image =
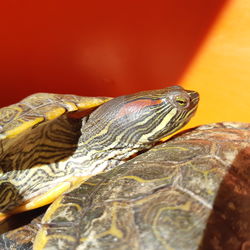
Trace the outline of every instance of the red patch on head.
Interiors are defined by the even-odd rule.
[[[160,99],[155,100],[149,99],[141,99],[139,100],[133,101],[126,104],[121,108],[116,117],[116,118],[120,118],[126,115],[136,113],[138,112],[145,107],[150,106],[161,104],[163,101]]]

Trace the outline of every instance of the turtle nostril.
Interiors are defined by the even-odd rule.
[[[195,91],[192,91],[188,90],[188,92],[187,90],[188,94],[190,97],[193,103],[196,104],[199,102],[199,93]]]

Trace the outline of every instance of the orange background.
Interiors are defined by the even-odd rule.
[[[210,0],[202,1],[198,0],[180,1],[165,0],[159,1],[134,0],[120,1],[111,0],[101,1],[58,1],[13,1],[1,2],[0,11],[0,85],[0,107],[11,104],[32,93],[39,92],[71,93],[81,95],[99,95],[114,96],[130,93],[141,90],[161,88],[171,84],[181,84],[185,87],[199,91],[201,95],[201,103],[197,114],[190,126],[217,121],[229,120],[250,122],[249,110],[250,102],[249,94],[250,86],[250,2],[246,0]]]

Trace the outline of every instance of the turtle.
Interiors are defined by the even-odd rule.
[[[166,142],[152,148],[111,171],[94,176],[66,193],[55,201],[49,208],[43,218],[34,243],[34,249],[158,249],[192,250],[197,249],[228,249],[233,250],[240,249],[244,250],[249,249],[250,241],[250,124],[226,122],[201,126],[193,130],[178,135]]]
[[[129,159],[139,152],[150,148],[162,138],[176,131],[185,125],[195,113],[198,105],[199,95],[196,91],[186,90],[179,86],[174,86],[163,89],[146,91],[115,98],[101,97],[83,97],[72,95],[66,95],[42,93],[35,94],[28,97],[16,104],[0,109],[0,222],[5,220],[11,215],[39,207],[50,203],[71,187],[83,182],[92,176],[102,172],[108,171]]]
[[[48,209],[41,221],[37,218],[30,224],[3,235],[0,241],[0,245],[4,250],[4,246],[14,249],[139,249],[213,250],[214,249],[247,250],[250,244],[250,123],[224,122],[200,126],[180,133],[129,160],[118,167],[106,172],[98,174],[72,188],[59,197]],[[25,233],[26,242],[19,237]]]

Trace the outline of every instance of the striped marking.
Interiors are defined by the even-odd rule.
[[[12,129],[6,131],[5,134],[1,135],[1,139],[5,139],[7,137],[15,137],[15,136],[20,134],[29,128],[30,128],[35,125],[39,123],[44,121],[44,117],[40,117],[33,119],[29,121],[21,121],[19,126],[17,126]]]
[[[88,117],[83,125],[77,120],[62,116],[66,112],[78,109],[85,111],[72,113],[70,117],[85,115],[97,106],[94,98],[85,98],[76,100],[76,103],[69,101],[72,97],[68,96],[61,105],[60,98],[56,96],[56,106],[53,98],[44,103],[44,98],[34,97],[34,103],[29,101],[32,105],[29,109],[34,109],[40,117],[34,117],[31,124],[24,122],[26,126],[32,126],[39,122],[48,121],[45,126],[36,126],[31,133],[23,134],[19,131],[15,132],[21,136],[14,139],[15,148],[5,151],[0,162],[0,167],[3,172],[0,177],[0,211],[4,212],[15,206],[20,206],[22,202],[30,201],[23,210],[39,205],[44,202],[42,194],[39,199],[33,200],[36,195],[47,192],[63,179],[67,179],[71,176],[86,176],[114,167],[139,150],[147,148],[161,137],[175,131],[185,124],[198,105],[191,106],[186,109],[179,109],[168,99],[167,90],[160,92],[145,92],[117,99],[99,108]],[[57,194],[56,188],[51,194],[51,201]],[[97,98],[97,102],[104,102],[109,100]],[[10,163],[13,171],[7,171]],[[61,190],[69,187],[64,183]],[[5,185],[6,180],[11,182],[9,186]],[[32,119],[28,115],[26,120]],[[50,104],[52,109],[47,109]],[[37,118],[42,120],[33,120]]]
[[[168,124],[171,120],[176,114],[177,112],[177,108],[173,108],[165,117],[161,123],[159,123],[159,125],[154,128],[150,134],[151,135],[153,135],[159,131],[163,130]],[[140,140],[144,141],[145,139],[145,141],[150,137],[148,136],[150,135],[146,134],[142,136]]]

